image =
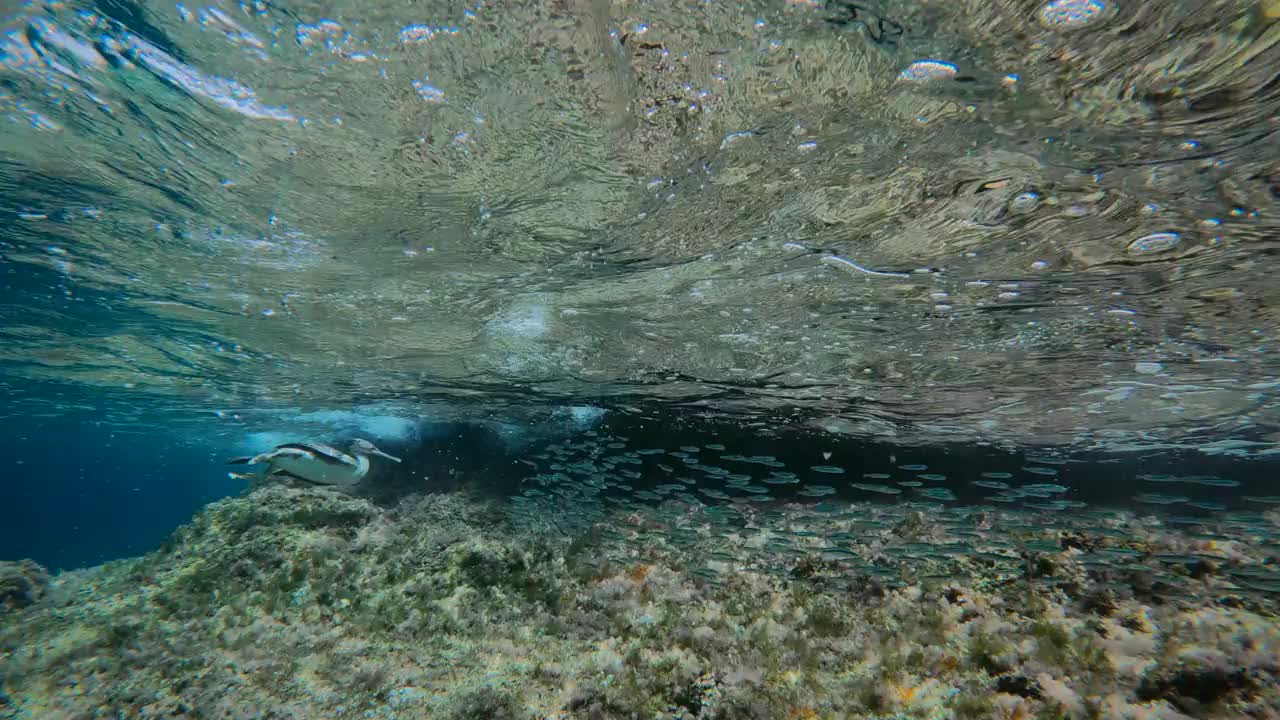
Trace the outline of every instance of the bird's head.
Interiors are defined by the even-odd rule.
[[[354,455],[376,455],[393,461],[397,463],[401,463],[401,458],[396,457],[386,453],[377,448],[373,443],[364,439],[358,438],[352,441],[350,448],[350,452]]]

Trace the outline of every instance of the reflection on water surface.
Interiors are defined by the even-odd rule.
[[[1135,4],[1058,0],[1048,3],[586,3],[435,5],[28,3],[5,20],[0,108],[9,122],[3,136],[5,382],[15,394],[29,378],[113,388],[205,409],[407,401],[520,408],[573,402],[680,407],[711,416],[754,417],[906,442],[963,441],[1078,443],[1099,447],[1245,441],[1270,449],[1276,420],[1270,239],[1277,225],[1275,3]]]

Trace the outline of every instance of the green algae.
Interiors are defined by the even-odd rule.
[[[905,568],[901,579],[877,578],[872,567],[822,557],[832,536],[856,551],[869,537],[853,530],[816,532],[796,527],[787,535],[761,536],[760,544],[788,552],[779,567],[751,568],[732,544],[719,545],[705,529],[655,533],[635,512],[569,536],[524,528],[520,516],[455,494],[409,497],[390,508],[323,491],[274,487],[213,504],[152,555],[57,579],[49,597],[0,622],[0,669],[10,701],[70,715],[89,707],[128,713],[145,691],[158,712],[304,708],[304,716],[334,718],[601,718],[980,717],[995,711],[994,686],[1043,673],[1081,696],[1081,708],[1116,691],[1136,701],[1141,683],[1152,707],[1189,707],[1193,690],[1190,637],[1247,637],[1259,647],[1279,639],[1269,621],[1247,609],[1202,609],[1183,598],[1182,608],[1154,609],[1128,594],[1115,594],[1108,603],[1090,603],[1087,578],[1067,582],[1075,567],[1070,554],[1053,554],[1052,570],[1037,579],[1036,613],[1023,614],[1024,578],[1005,582],[980,563],[970,579]],[[1137,680],[1119,675],[1106,639],[1132,617],[1148,618],[1132,626],[1162,637],[1153,670]],[[1259,682],[1244,684],[1203,705],[1209,717],[1228,717],[1228,702],[1280,703],[1266,692],[1272,669],[1249,666]],[[919,538],[923,564],[973,559],[928,552],[935,530],[923,514],[909,513],[875,532]],[[1055,717],[1063,710],[1044,699],[1015,697],[1032,717]],[[859,513],[813,513],[811,523],[863,522]],[[93,680],[71,692],[51,679],[69,675]],[[1080,536],[1071,542],[1093,544],[1114,540]],[[780,514],[773,521],[799,523],[796,514]]]

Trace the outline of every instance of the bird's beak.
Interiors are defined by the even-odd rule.
[[[398,463],[402,462],[401,458],[393,456],[375,448],[371,452],[371,454],[374,454]]]

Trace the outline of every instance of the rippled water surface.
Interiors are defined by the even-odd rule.
[[[19,409],[35,380],[124,391],[127,405],[149,401],[190,411],[347,407],[354,403],[436,403],[457,414],[526,413],[549,404],[593,404],[650,413],[661,407],[915,443],[961,440],[1116,447],[1204,444],[1228,452],[1268,452],[1274,445],[1277,414],[1276,285],[1271,269],[1277,223],[1280,6],[1273,2],[845,2],[285,3],[27,2],[7,15],[0,58],[0,156],[1,381]]]

